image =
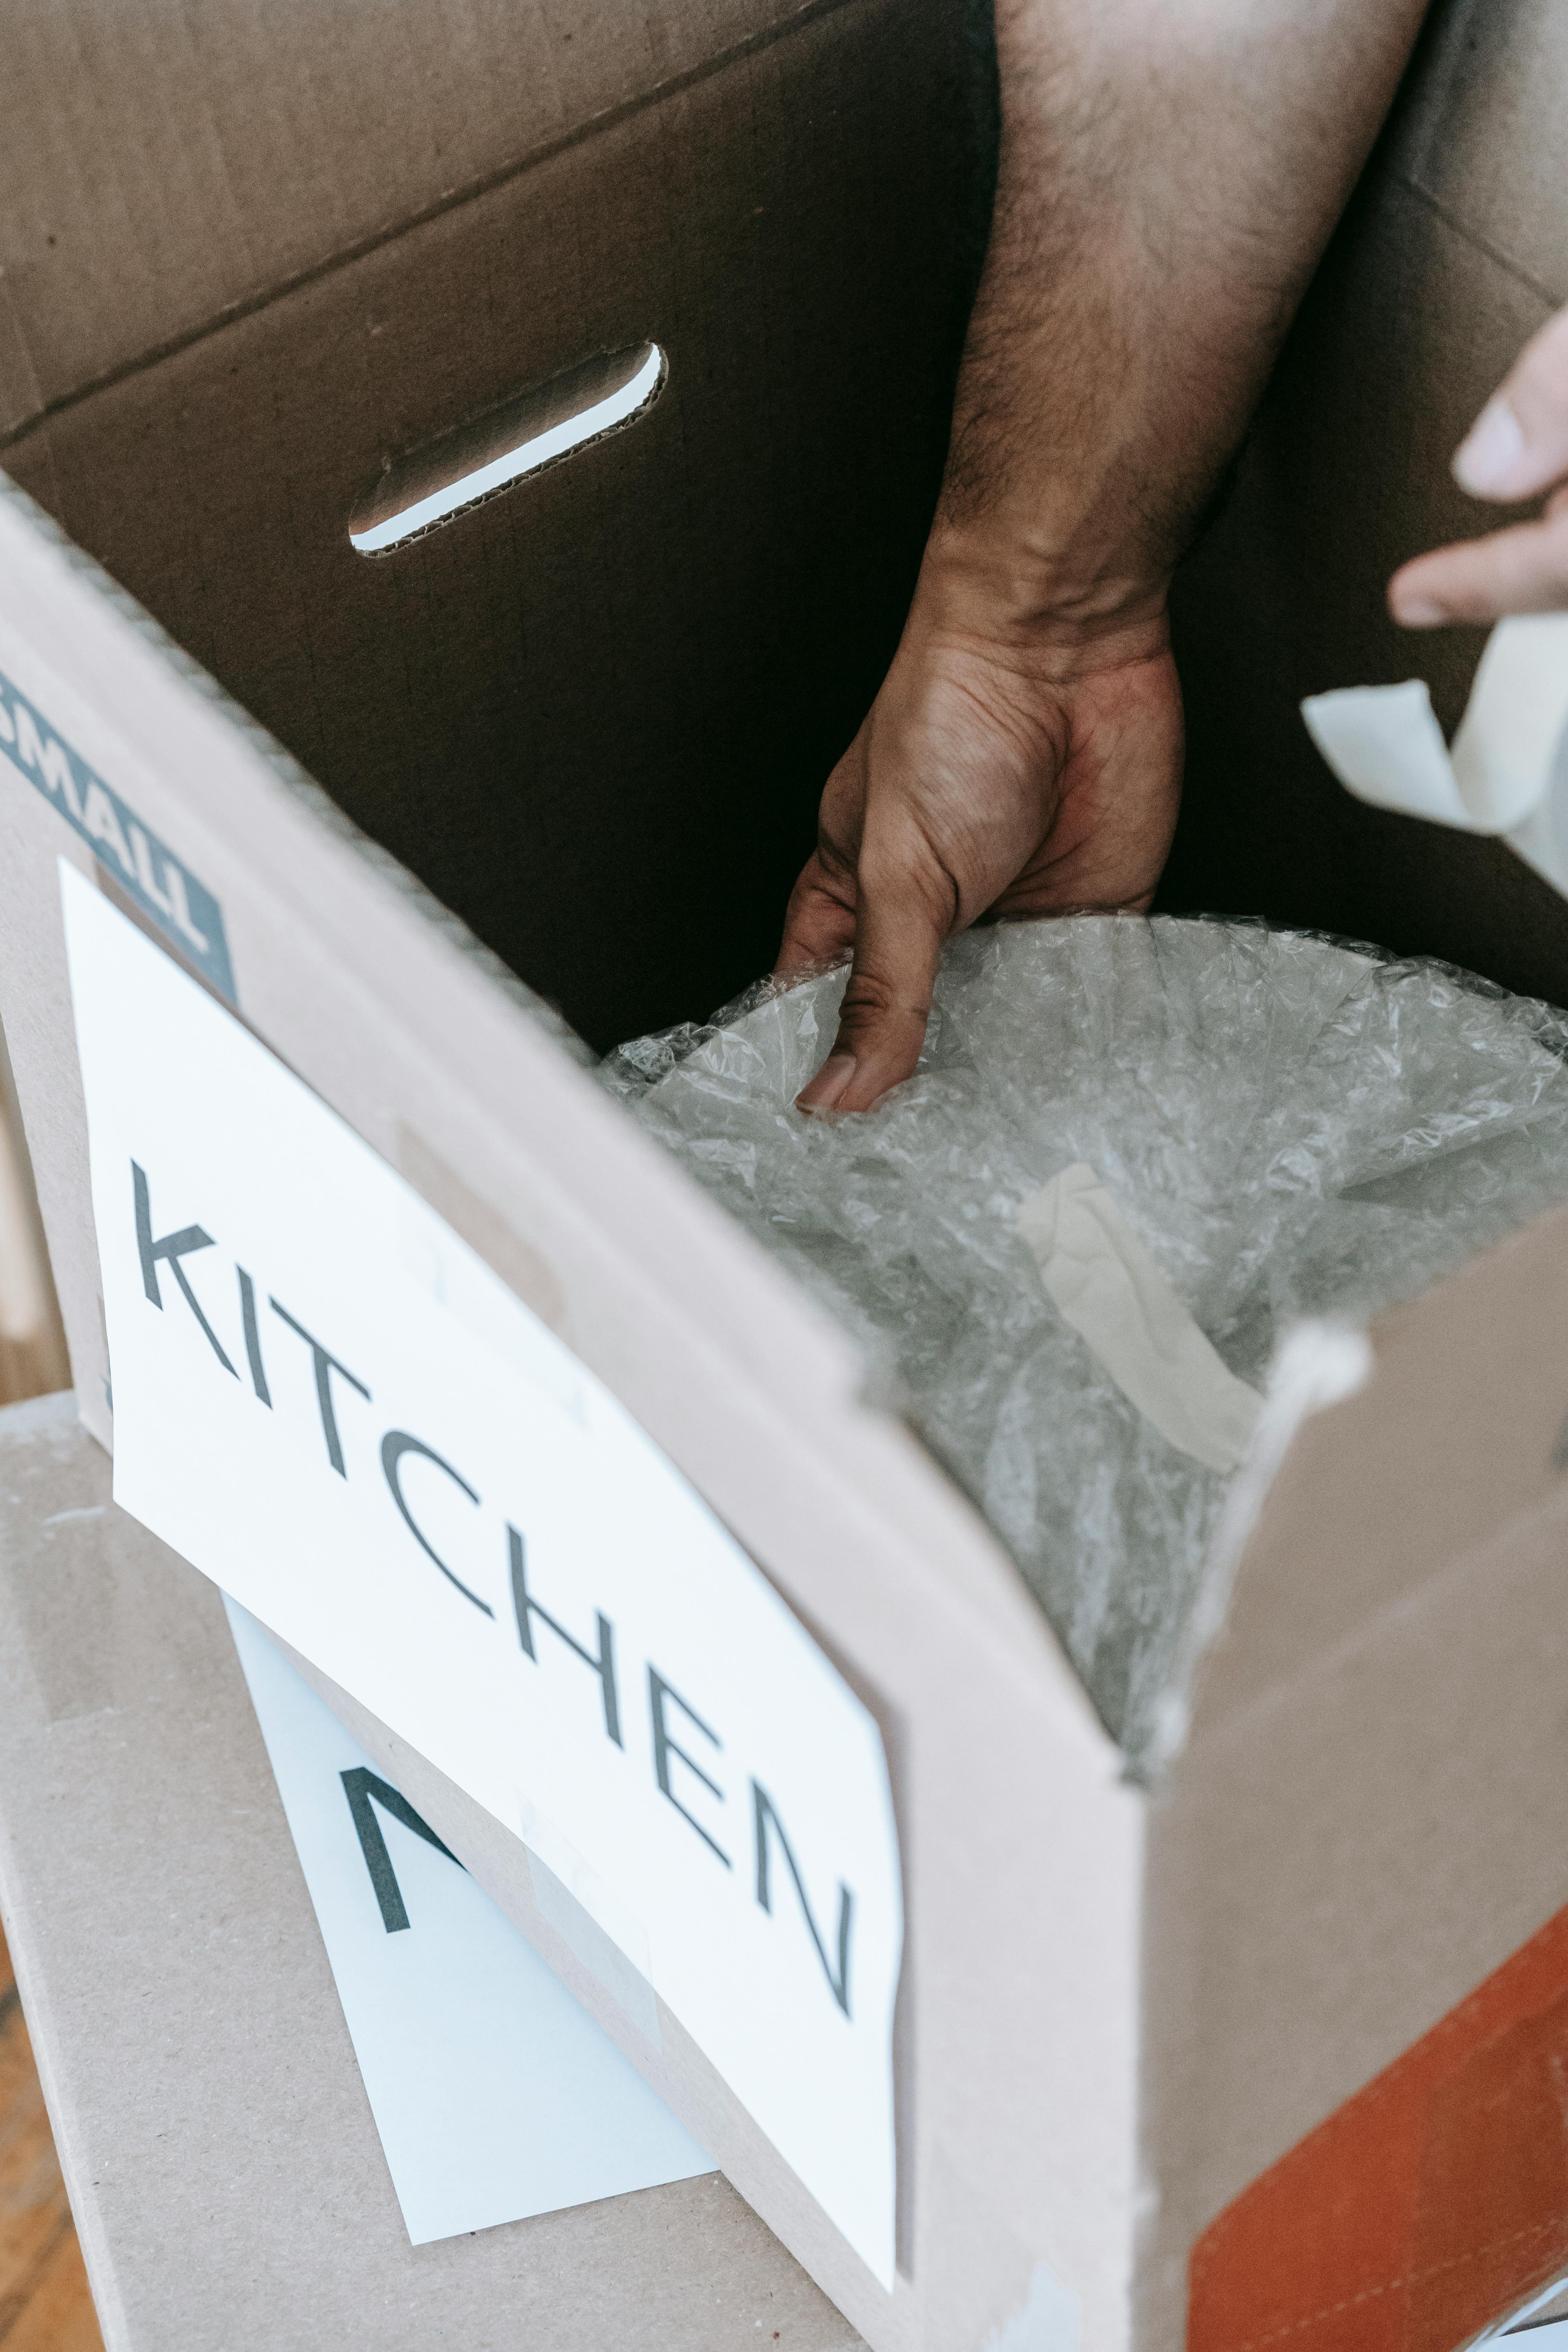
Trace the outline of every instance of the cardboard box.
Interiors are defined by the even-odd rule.
[[[441,16],[361,53],[301,19],[283,78],[102,21],[122,118],[124,223],[86,194],[57,264],[36,207],[64,178],[26,164],[30,270],[13,271],[12,472],[61,519],[69,541],[17,492],[0,501],[0,666],[37,719],[32,761],[0,760],[0,992],[86,1424],[109,1444],[107,1375],[55,859],[106,871],[60,804],[99,778],[149,859],[106,881],[560,1333],[708,1499],[870,1704],[889,1753],[908,1926],[899,2021],[900,2273],[885,2294],[672,2020],[659,2051],[536,1901],[521,1842],[336,1691],[354,1733],[714,2151],[731,2181],[877,2352],[1176,2347],[1457,2345],[1568,2271],[1553,2079],[1565,2045],[1556,1675],[1568,1218],[1550,1218],[1373,1332],[1371,1378],[1347,1395],[1343,1349],[1307,1350],[1274,1425],[1283,1451],[1198,1677],[1185,1744],[1153,1796],[1133,1790],[1012,1564],[908,1433],[865,1395],[851,1347],[624,1124],[485,942],[597,1043],[699,1010],[763,963],[821,773],[876,683],[930,503],[984,107],[957,13],[855,5],[624,26],[520,16],[472,63]],[[1495,188],[1425,190],[1434,159],[1493,152],[1484,123],[1512,115],[1510,153],[1549,154],[1562,26],[1546,5],[1510,17],[1440,11],[1396,126],[1303,323],[1232,512],[1194,566],[1184,605],[1199,754],[1173,893],[1388,936],[1568,996],[1568,913],[1508,857],[1340,803],[1300,765],[1284,800],[1241,801],[1294,736],[1296,692],[1379,674],[1367,625],[1386,560],[1372,477],[1404,551],[1443,527],[1424,487],[1546,299],[1486,225]],[[353,554],[346,520],[391,458],[593,356],[658,341],[669,382],[641,422],[380,562]],[[42,48],[16,117],[35,142],[81,136]],[[1329,675],[1293,673],[1301,582],[1335,635]],[[371,78],[388,135],[329,142]],[[174,118],[196,203],[142,131]],[[212,681],[212,673],[322,779],[323,793]],[[79,541],[174,632],[184,654],[70,542]],[[1329,854],[1283,857],[1322,818]],[[1476,2117],[1503,2116],[1501,2171]],[[1321,383],[1349,404],[1326,432]]]
[[[63,1395],[0,1411],[0,1888],[9,1941],[108,2352],[208,2352],[216,2345],[311,2352],[325,2342],[411,2347],[446,2341],[500,2352],[523,2340],[573,2352],[632,2342],[667,2352],[739,2352],[775,2339],[799,2352],[850,2352],[855,2334],[729,2186],[712,2175],[416,2248],[408,2244],[308,1894],[216,1590],[111,1504],[109,1464]]]

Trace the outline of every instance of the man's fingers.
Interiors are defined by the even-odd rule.
[[[787,906],[783,937],[775,961],[774,971],[783,975],[816,963],[832,961],[852,948],[855,935],[855,896],[852,877],[845,877],[828,866],[819,851],[813,854],[795,885]]]
[[[1568,503],[1560,497],[1543,520],[1434,551],[1405,566],[1390,583],[1389,602],[1394,618],[1408,627],[1433,627],[1460,622],[1489,622],[1506,615],[1568,608]]]
[[[1536,497],[1568,473],[1568,311],[1566,308],[1548,322],[1525,348],[1507,380],[1481,414],[1454,458],[1454,475],[1462,488],[1478,497],[1508,501]]]
[[[797,1098],[805,1111],[865,1112],[914,1071],[923,1042],[934,981],[945,939],[957,918],[956,897],[942,876],[911,860],[894,875],[868,874],[863,858],[859,885],[854,961],[833,1049],[819,1073]]]

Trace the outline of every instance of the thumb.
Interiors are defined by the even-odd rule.
[[[824,1066],[796,1100],[802,1111],[865,1112],[914,1072],[921,1047],[943,943],[957,919],[957,891],[940,872],[926,874],[923,863],[905,858],[878,871],[882,861],[863,857],[858,879],[853,962],[834,1045]]]

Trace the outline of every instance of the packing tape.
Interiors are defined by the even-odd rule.
[[[1523,860],[1568,898],[1568,613],[1510,618],[1496,626],[1483,653],[1467,709],[1450,749],[1446,746],[1425,684],[1415,679],[1394,687],[1347,688],[1307,698],[1300,706],[1308,729],[1329,766],[1351,793],[1367,803],[1477,834],[1502,836]]]
[[[1044,1287],[1068,1323],[1081,1336],[1123,1393],[1173,1446],[1216,1471],[1234,1471],[1247,1453],[1263,1400],[1229,1370],[1141,1241],[1134,1235],[1100,1177],[1086,1163],[1074,1163],[1023,1203],[1015,1220],[1035,1255]]]

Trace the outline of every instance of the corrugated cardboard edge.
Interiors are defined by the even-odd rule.
[[[1313,1320],[1296,1326],[1286,1336],[1271,1370],[1264,1404],[1248,1456],[1232,1482],[1166,1688],[1155,1706],[1148,1750],[1128,1765],[1134,1779],[1152,1786],[1169,1769],[1185,1744],[1194,1685],[1205,1656],[1223,1631],[1240,1565],[1273,1482],[1302,1423],[1311,1415],[1354,1396],[1372,1378],[1374,1356],[1367,1330],[1344,1321]]]

